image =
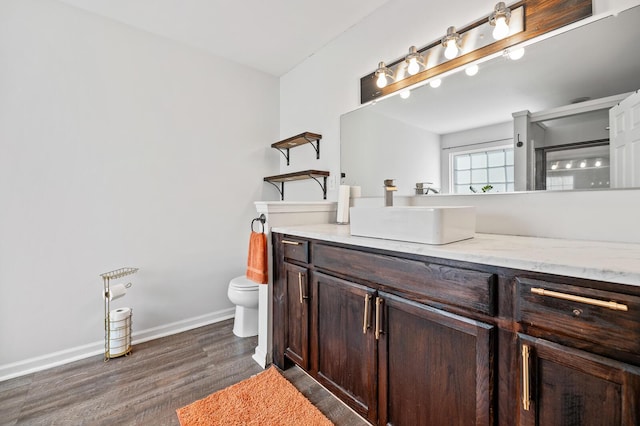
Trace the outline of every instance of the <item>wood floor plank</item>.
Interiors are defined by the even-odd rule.
[[[159,339],[135,345],[131,356],[115,358],[104,363],[102,355],[85,359],[6,381],[0,383],[0,425],[65,425],[134,425],[179,426],[175,410],[259,373],[262,369],[252,358],[258,338],[239,338],[232,334],[233,319],[222,322]],[[368,424],[339,401],[296,366],[282,373],[336,425],[364,425]]]

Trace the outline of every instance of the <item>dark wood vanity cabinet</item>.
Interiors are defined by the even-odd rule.
[[[274,329],[274,362],[278,365],[283,365],[285,356],[305,370],[309,368],[310,311],[309,300],[309,271],[306,265],[308,258],[308,242],[297,239],[282,240],[278,241],[282,247],[278,250],[278,254],[274,257],[274,264],[279,265],[274,271],[274,279],[277,283],[273,290],[273,297],[278,309],[274,310],[274,323],[278,323],[278,327]]]
[[[493,425],[493,393],[494,355],[493,326],[452,314],[380,291],[376,303],[380,318],[378,347],[379,361],[379,424],[408,425]]]
[[[520,425],[640,425],[640,368],[638,358],[640,354],[640,297],[608,290],[587,288],[544,280],[517,278],[516,319],[528,334],[518,333],[521,373],[517,381],[520,392]]]
[[[640,288],[532,273],[467,263],[295,238],[274,233],[274,363],[282,369],[295,362],[371,423],[383,425],[640,425]]]
[[[519,335],[519,347],[522,359],[519,386],[521,390],[520,413],[520,425],[532,426],[539,425],[578,425],[582,426],[611,425],[639,425],[640,383],[640,368],[542,339],[536,339],[529,336]]]
[[[307,269],[293,264],[285,263],[284,268],[283,293],[283,297],[285,301],[286,310],[283,315],[285,332],[284,351],[286,356],[304,369],[308,369],[309,365],[309,320],[308,273]]]
[[[437,424],[457,425],[474,424],[491,425],[493,387],[491,382],[493,355],[492,326],[449,313],[387,293],[319,272],[314,272],[312,292],[314,318],[312,322],[316,340],[311,346],[314,350],[311,370],[320,383],[373,423],[398,425]]]
[[[313,281],[313,328],[314,332],[311,370],[319,382],[363,416],[373,422],[377,420],[377,371],[377,355],[376,342],[372,326],[373,316],[372,306],[376,297],[373,289],[315,271]]]

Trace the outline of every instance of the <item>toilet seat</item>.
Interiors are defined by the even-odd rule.
[[[229,283],[227,294],[230,301],[236,305],[233,332],[237,337],[246,337],[258,335],[259,295],[259,290],[260,284],[253,282],[244,275],[233,278]]]
[[[259,284],[249,280],[245,275],[236,277],[231,280],[229,285],[235,290],[240,291],[259,291]]]

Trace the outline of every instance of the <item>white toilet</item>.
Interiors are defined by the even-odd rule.
[[[239,337],[245,337],[256,336],[258,333],[258,313],[259,285],[243,275],[234,278],[230,281],[228,289],[228,297],[232,303],[236,305],[235,317],[233,331],[234,334]]]

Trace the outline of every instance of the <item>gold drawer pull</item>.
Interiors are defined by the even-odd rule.
[[[380,336],[383,332],[381,329],[381,319],[383,299],[377,296],[376,301],[376,308],[375,329],[375,340],[379,340]]]
[[[304,300],[305,298],[303,294],[303,290],[302,285],[303,287],[302,280],[302,276],[303,274],[299,272],[298,275],[299,293],[300,303],[303,304],[304,304]]]
[[[366,334],[369,327],[370,327],[369,322],[370,300],[373,297],[369,294],[366,294],[364,299],[364,308],[363,329],[363,334]]]
[[[296,246],[302,244],[299,242],[287,240],[282,240],[282,242],[283,244],[294,245]]]
[[[579,296],[574,295],[570,294],[546,290],[542,288],[531,288],[531,293],[571,301],[602,307],[607,308],[614,310],[621,311],[628,311],[628,306],[624,304],[620,304],[616,302],[612,301],[604,301],[596,299]]]
[[[528,345],[522,345],[522,400],[523,408],[526,412],[530,410],[530,390],[529,367],[530,349]]]

